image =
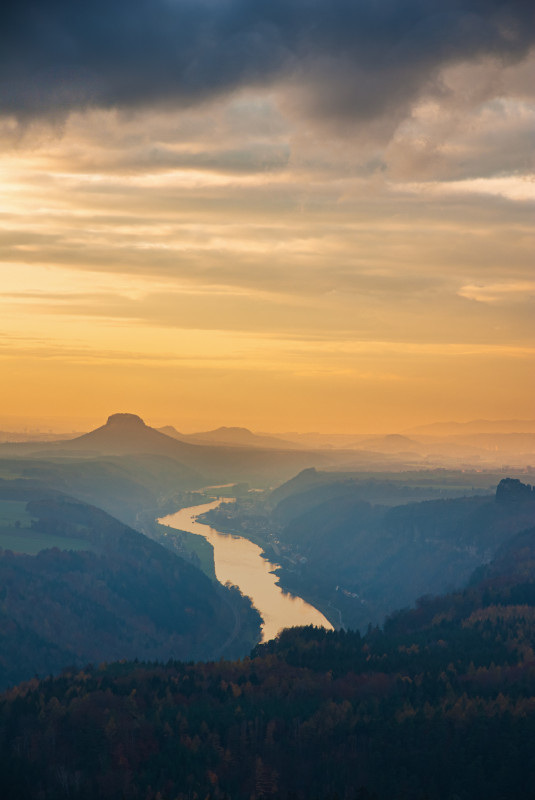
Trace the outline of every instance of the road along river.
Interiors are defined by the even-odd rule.
[[[223,584],[229,582],[239,587],[242,592],[250,598],[264,621],[262,628],[262,641],[266,641],[276,636],[279,631],[286,627],[312,624],[332,629],[330,622],[315,608],[300,598],[285,592],[276,584],[277,578],[272,572],[279,566],[261,557],[261,548],[243,537],[230,534],[224,534],[206,525],[196,521],[196,517],[218,506],[223,502],[229,502],[228,497],[211,502],[186,508],[157,520],[160,524],[203,536],[214,548],[215,569],[217,578]]]

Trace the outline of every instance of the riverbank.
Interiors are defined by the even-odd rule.
[[[291,559],[284,555],[276,545],[260,532],[243,529],[237,530],[222,514],[218,513],[220,506],[229,501],[226,497],[218,507],[196,517],[198,523],[217,530],[226,535],[243,538],[257,545],[261,550],[260,556],[276,568],[272,571],[276,578],[276,585],[284,592],[302,599],[321,613],[336,630],[344,627],[341,610],[336,607],[331,598],[324,592],[318,592],[310,591],[310,587],[301,580],[295,564]]]
[[[160,524],[203,537],[214,549],[216,574],[218,581],[224,584],[228,582],[239,587],[243,594],[250,598],[263,619],[263,640],[273,638],[284,627],[312,625],[330,628],[334,627],[328,616],[315,606],[299,595],[285,591],[281,584],[277,572],[280,568],[280,564],[266,560],[263,546],[242,535],[231,532],[227,533],[211,527],[201,520],[200,516],[229,500],[226,498],[182,509],[159,520]]]

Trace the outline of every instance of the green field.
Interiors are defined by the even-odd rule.
[[[0,549],[5,550],[10,550],[17,553],[22,553],[30,555],[34,555],[43,550],[56,547],[62,550],[88,550],[92,549],[90,544],[87,540],[65,537],[43,533],[25,528],[18,528],[3,526],[0,529]]]
[[[184,546],[190,551],[196,553],[200,561],[200,567],[205,574],[213,580],[216,580],[214,560],[214,553],[212,545],[201,536],[187,532],[182,532]]]
[[[27,501],[0,500],[0,549],[31,555],[35,555],[42,550],[56,547],[63,550],[86,550],[92,548],[87,540],[74,537],[66,537],[37,531],[31,527],[33,517],[26,509]]]
[[[153,538],[165,547],[174,551],[184,558],[182,548],[197,555],[199,562],[197,565],[211,580],[216,580],[214,560],[214,553],[212,545],[205,540],[202,536],[179,530],[167,526],[154,523],[153,528],[154,534]],[[173,545],[175,540],[178,546]]]

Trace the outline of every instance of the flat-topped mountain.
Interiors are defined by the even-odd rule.
[[[147,427],[142,418],[135,414],[122,412],[120,413],[116,413],[109,416],[106,425],[109,426],[116,426],[118,425],[131,427],[132,426]]]
[[[140,453],[144,452],[180,456],[184,453],[180,443],[168,436],[147,425],[138,415],[130,413],[117,413],[109,416],[106,424],[90,432],[83,435],[62,443],[62,449],[94,450],[109,454]]]
[[[283,442],[280,447],[268,447],[256,441],[246,446],[235,443],[187,440],[175,431],[168,428],[163,432],[148,425],[138,415],[130,413],[115,413],[110,416],[105,424],[94,430],[72,439],[46,443],[19,443],[0,446],[0,455],[48,458],[96,457],[147,455],[171,458],[199,476],[208,483],[253,480],[258,484],[286,480],[304,468],[313,465],[323,466],[328,460],[323,454],[297,449],[290,444],[286,450]]]

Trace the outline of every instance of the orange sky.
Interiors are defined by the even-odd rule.
[[[61,119],[35,119],[22,125],[9,113],[0,118],[0,361],[3,386],[0,427],[88,428],[102,423],[111,412],[132,411],[153,425],[172,424],[184,432],[240,424],[257,430],[395,431],[430,421],[533,417],[535,338],[532,143],[535,108],[526,93],[533,61],[524,59],[509,66],[491,60],[451,65],[441,71],[442,96],[419,95],[397,117],[343,121],[311,115],[283,83],[259,89],[243,86],[191,107],[74,110]]]

